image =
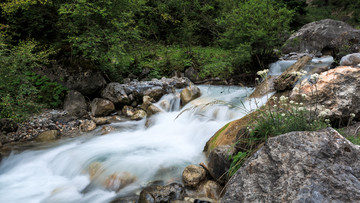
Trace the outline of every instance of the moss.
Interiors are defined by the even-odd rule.
[[[215,148],[215,144],[220,134],[229,126],[230,122],[228,123],[219,130],[218,130],[212,139],[210,145],[210,150],[213,150]]]

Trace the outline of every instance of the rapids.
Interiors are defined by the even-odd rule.
[[[205,161],[202,151],[207,140],[219,129],[229,121],[242,117],[249,111],[267,100],[267,98],[260,99],[257,104],[245,98],[253,91],[253,88],[221,86],[199,86],[203,95],[180,109],[180,102],[178,94],[165,95],[156,105],[161,108],[160,103],[165,101],[171,107],[158,114],[151,117],[151,123],[149,127],[145,128],[145,119],[140,121],[129,121],[111,124],[116,130],[109,134],[101,136],[99,129],[87,135],[60,141],[46,148],[32,149],[16,154],[12,154],[1,162],[0,169],[0,202],[12,203],[63,202],[108,202],[116,196],[138,194],[141,188],[154,181],[160,181],[164,183],[181,182],[181,173],[188,164],[198,164]],[[113,174],[124,174],[135,176],[136,180],[122,189],[117,193],[105,188],[107,178]],[[96,163],[101,169],[101,174],[91,181],[91,168]]]

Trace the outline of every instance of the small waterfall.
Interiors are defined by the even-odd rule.
[[[56,146],[46,149],[35,149],[11,155],[1,162],[0,169],[0,202],[14,203],[19,202],[35,203],[42,202],[95,202],[108,202],[117,195],[124,195],[137,193],[145,186],[154,181],[160,181],[164,183],[181,182],[181,174],[185,166],[192,164],[198,164],[205,161],[202,151],[207,140],[219,129],[229,121],[240,118],[246,114],[248,110],[256,108],[254,101],[245,99],[254,90],[250,88],[227,86],[200,86],[202,96],[180,109],[179,93],[166,95],[155,104],[165,111],[151,117],[152,126],[145,128],[145,120],[137,121],[129,121],[112,124],[117,130],[104,136],[99,136],[95,133],[63,141]],[[267,102],[265,96],[259,103]],[[118,185],[124,183],[124,188]]]
[[[269,75],[279,75],[292,65],[296,63],[297,60],[280,60],[276,62],[269,65]],[[318,57],[313,58],[309,65],[304,69],[308,72],[309,72],[315,68],[318,67],[322,66],[326,66],[330,67],[331,63],[335,62],[332,56],[323,56],[325,57],[316,58]]]

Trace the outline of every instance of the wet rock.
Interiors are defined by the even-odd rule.
[[[199,186],[197,190],[197,197],[205,197],[211,199],[216,200],[220,198],[220,194],[222,190],[223,187],[216,182],[212,180],[208,180]]]
[[[140,120],[146,117],[146,115],[147,115],[145,111],[141,109],[137,109],[139,110],[136,110],[133,116],[132,115],[130,119],[133,120]]]
[[[342,122],[346,122],[350,117],[350,114],[354,114],[358,119],[360,115],[360,69],[348,66],[340,66],[338,67],[327,71],[320,74],[318,79],[315,81],[307,79],[296,86],[298,90],[296,91],[292,91],[290,97],[294,100],[302,100],[309,108],[313,108],[317,102],[318,112],[324,112],[325,114],[322,116],[330,118],[334,123],[338,124]],[[325,109],[331,110],[326,113]],[[305,98],[301,98],[304,94]]]
[[[50,130],[43,132],[36,137],[36,141],[40,141],[42,142],[47,141],[51,141],[57,139],[60,134],[60,132],[56,130]]]
[[[290,67],[285,71],[277,78],[274,81],[274,89],[277,91],[283,91],[289,89],[291,89],[298,80],[299,79],[301,79],[294,73],[304,69],[305,66],[310,62],[312,58],[309,56],[305,56],[300,59],[293,65]]]
[[[93,180],[105,171],[105,170],[102,164],[100,163],[102,162],[94,162],[90,164],[88,168],[88,173],[91,181]]]
[[[4,132],[6,133],[18,131],[16,130],[19,128],[18,124],[14,121],[10,119],[5,118],[1,118],[3,119],[0,119],[0,132]]]
[[[360,202],[360,155],[360,147],[352,144],[333,129],[329,128],[325,130],[316,132],[292,132],[268,139],[264,146],[245,162],[241,168],[234,175],[227,184],[226,191],[221,201],[225,203],[240,202]]]
[[[199,185],[206,177],[206,171],[203,167],[194,165],[188,165],[184,170],[182,174],[182,179],[183,181],[185,186],[191,187],[195,187]]]
[[[191,85],[182,90],[180,96],[181,100],[181,104],[184,106],[191,101],[201,96],[201,94],[200,90],[197,86],[193,85]]]
[[[162,112],[162,110],[158,108],[158,107],[153,104],[150,104],[146,110],[147,116],[150,116],[156,114],[160,112]]]
[[[90,120],[83,120],[80,125],[80,127],[81,131],[85,132],[89,132],[95,130],[96,126],[96,123],[94,121]]]
[[[358,66],[360,63],[360,53],[352,53],[354,54],[349,54],[341,58],[340,65],[343,66]]]
[[[107,190],[118,192],[123,188],[135,182],[137,178],[135,176],[128,172],[124,172],[120,173],[116,173],[109,175],[105,181],[104,185]]]
[[[87,104],[85,98],[81,93],[77,91],[72,90],[70,91],[69,91],[65,98],[64,102],[63,109],[68,112],[69,115],[74,116],[81,118],[83,116],[87,114]]]
[[[109,133],[115,130],[115,128],[111,126],[107,125],[105,127],[104,125],[101,129],[101,134],[104,135]]]
[[[165,186],[152,186],[148,187],[141,191],[138,203],[150,203],[171,202],[175,200],[183,200],[185,191],[182,185],[177,183],[173,183]]]
[[[276,78],[276,76],[269,75],[265,80],[258,85],[257,85],[255,90],[253,91],[249,97],[250,98],[260,98],[273,91],[275,91],[274,86],[274,81]]]
[[[115,111],[115,107],[113,103],[111,101],[104,99],[99,98],[95,98],[91,103],[90,105],[91,109],[91,114],[96,117],[97,116],[106,116],[112,112]]]
[[[324,55],[332,55],[336,54],[341,50],[345,48],[344,45],[351,46],[346,48],[354,53],[359,51],[359,44],[360,32],[356,30],[349,25],[343,22],[329,19],[326,19],[314,22],[305,25],[298,31],[289,37],[282,49],[283,53],[297,52],[308,53],[313,53],[315,54],[320,52]]]
[[[233,151],[232,147],[229,145],[222,145],[224,146],[219,146],[215,148],[215,149],[211,151],[208,157],[208,170],[211,176],[218,182],[223,185],[226,183],[227,173],[230,167],[231,162],[230,161],[229,156],[232,155],[232,151]]]
[[[162,101],[161,101],[159,105],[160,105],[160,107],[166,111],[170,111],[170,102],[168,100],[164,100]]]
[[[208,156],[212,150],[219,146],[227,145],[231,145],[235,144],[236,140],[243,135],[247,126],[252,119],[256,116],[257,112],[255,111],[237,120],[232,121],[227,124],[220,129],[209,139],[204,148],[204,151],[206,154]]]
[[[124,116],[131,117],[135,114],[135,109],[131,106],[124,106],[122,109],[122,113]]]
[[[161,86],[155,86],[155,87],[145,90],[143,94],[145,95],[143,96],[148,96],[152,98],[156,101],[157,101],[166,93],[163,87]]]

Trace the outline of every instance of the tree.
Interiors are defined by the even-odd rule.
[[[225,30],[221,37],[220,42],[224,48],[233,50],[236,55],[236,63],[243,65],[247,63],[250,63],[257,59],[261,66],[260,56],[271,54],[274,48],[281,46],[287,35],[286,34],[289,30],[289,26],[293,13],[292,11],[284,7],[280,7],[274,0],[245,0],[239,2],[235,8],[224,14],[222,18],[218,19],[218,24]],[[255,70],[250,70],[251,71],[257,71]]]

